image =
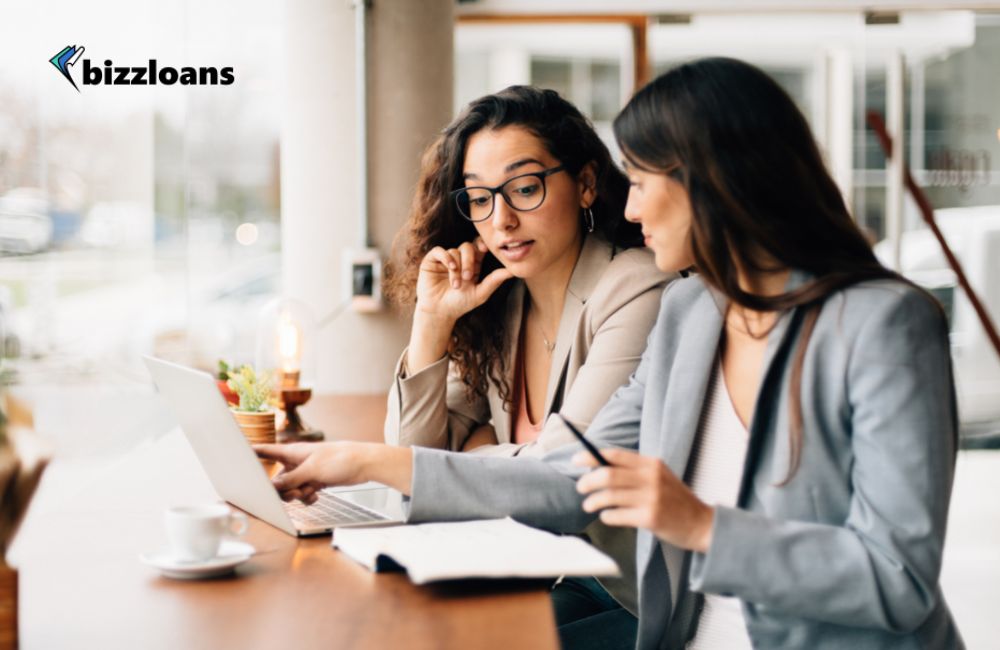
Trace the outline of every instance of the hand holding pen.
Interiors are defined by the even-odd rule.
[[[714,509],[703,502],[658,458],[643,456],[633,451],[607,447],[600,451],[560,414],[561,419],[587,450],[573,455],[574,464],[595,469],[584,474],[577,482],[577,492],[588,495],[581,506],[587,512],[600,512],[600,520],[607,525],[647,529],[661,539],[677,547],[706,553],[711,543]]]

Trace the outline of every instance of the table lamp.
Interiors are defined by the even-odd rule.
[[[309,307],[296,299],[280,298],[266,304],[259,315],[256,367],[272,370],[275,381],[275,395],[285,415],[284,422],[276,433],[277,442],[282,443],[323,441],[323,433],[304,424],[296,409],[308,402],[311,397],[312,368],[315,364],[315,320]]]

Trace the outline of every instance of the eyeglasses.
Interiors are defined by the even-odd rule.
[[[498,192],[512,209],[523,212],[535,210],[542,205],[546,196],[546,177],[565,170],[564,164],[541,171],[524,174],[509,179],[502,184],[493,188],[482,186],[460,188],[450,193],[455,200],[459,213],[465,218],[473,222],[480,222],[489,219],[494,212],[495,196]]]

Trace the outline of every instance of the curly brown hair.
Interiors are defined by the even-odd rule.
[[[626,177],[613,163],[609,151],[585,116],[556,92],[527,86],[512,86],[502,91],[482,97],[470,103],[454,121],[447,126],[423,156],[419,181],[406,226],[396,238],[394,259],[387,266],[385,288],[387,297],[397,304],[412,305],[415,301],[417,279],[422,258],[434,247],[453,248],[478,236],[474,225],[459,214],[450,198],[450,192],[465,185],[462,176],[467,142],[472,135],[484,129],[498,129],[509,126],[523,127],[540,139],[548,151],[575,178],[587,164],[593,164],[596,180],[596,198],[591,207],[594,218],[594,233],[618,248],[627,248],[643,244],[640,227],[623,219],[629,186]],[[512,284],[506,282],[481,306],[461,317],[454,328],[448,354],[466,386],[469,400],[486,394],[490,383],[495,385],[506,408],[510,408],[511,398],[504,352],[509,340],[504,317]],[[482,265],[480,280],[501,265],[494,256],[488,254]]]

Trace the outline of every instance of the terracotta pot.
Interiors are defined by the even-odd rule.
[[[233,414],[243,433],[251,444],[259,444],[274,443],[276,440],[275,411],[257,412],[249,412],[232,409]]]
[[[271,411],[263,412],[248,412],[231,409],[234,416],[244,435],[251,444],[272,444],[276,442],[275,412]],[[275,465],[274,461],[260,460],[262,467],[270,474]]]

